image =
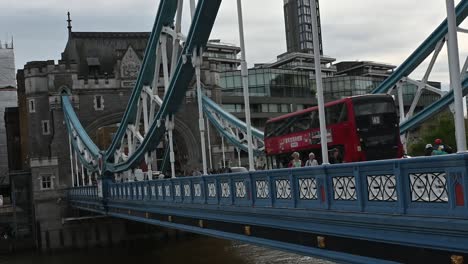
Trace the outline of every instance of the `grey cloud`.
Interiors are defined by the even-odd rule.
[[[445,16],[445,5],[443,1],[437,0],[414,1],[400,0],[386,1],[364,0],[349,1],[343,0],[321,0],[320,5],[325,54],[341,60],[375,60],[399,65],[440,23]],[[66,13],[69,9],[72,13],[73,27],[74,31],[150,31],[153,23],[158,1],[148,0],[80,0],[65,1],[61,0],[38,0],[33,2],[15,1],[2,9],[0,39],[6,34],[14,34],[16,50],[16,65],[21,68],[27,61],[51,59],[58,59],[66,43]],[[273,61],[277,55],[284,52],[286,47],[282,0],[244,0],[243,5],[247,52],[249,65],[256,63]],[[238,43],[236,0],[224,0],[211,36],[230,43]],[[468,55],[468,37],[460,37],[460,48],[462,56]],[[436,68],[440,72],[434,73],[434,79],[446,77],[445,62],[441,62]],[[464,22],[464,27],[468,27],[468,23]],[[418,69],[416,75],[423,71]],[[188,9],[188,1],[184,6]]]

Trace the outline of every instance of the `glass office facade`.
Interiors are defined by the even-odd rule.
[[[302,71],[275,69],[249,69],[249,84],[250,96],[285,98],[314,98],[316,89],[315,80],[309,80],[309,73]],[[330,101],[346,97],[367,94],[377,87],[385,79],[378,77],[348,76],[336,76],[332,77],[323,78],[323,82],[324,96],[326,101]],[[241,73],[240,71],[221,72],[220,85],[222,89],[223,96],[243,96]],[[292,105],[284,104],[251,104],[251,109],[253,113],[286,113],[295,111],[312,106],[296,104]],[[405,108],[409,108],[415,95],[418,87],[414,84],[406,83],[403,89],[403,96]],[[416,109],[416,112],[440,98],[437,94],[424,90]],[[244,112],[243,104],[241,102],[237,104],[225,104],[222,106],[230,112]],[[433,87],[440,88],[440,83],[430,82]],[[396,90],[392,93],[396,96]]]
[[[311,98],[315,96],[315,85],[309,79],[309,74],[305,72],[277,69],[249,69],[249,88],[250,96],[287,97],[292,97]],[[220,80],[220,85],[224,96],[243,96],[241,71],[230,71],[228,72],[221,73]]]
[[[335,76],[337,77],[323,78],[323,84],[324,94],[325,98],[340,98],[358,95],[362,95],[368,93],[379,85],[384,79],[379,78],[356,76]]]

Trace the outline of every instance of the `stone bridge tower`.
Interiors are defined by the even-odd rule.
[[[143,59],[149,33],[145,32],[73,32],[69,18],[68,33],[68,41],[59,61],[30,61],[17,73],[20,103],[20,112],[24,113],[22,117],[22,132],[26,137],[22,147],[27,156],[27,162],[31,171],[36,222],[40,225],[41,243],[56,248],[60,237],[67,236],[69,232],[62,224],[62,218],[66,217],[64,198],[66,188],[71,186],[71,169],[68,138],[62,110],[60,95],[65,94],[71,95],[77,115],[86,131],[102,150],[107,148],[127,106],[128,99],[137,77]],[[188,172],[196,168],[201,168],[200,142],[197,122],[198,116],[194,87],[190,87],[187,92],[185,102],[176,116],[174,133],[175,139],[177,165],[179,173]],[[239,64],[238,60],[231,61],[222,67],[217,67],[220,61],[210,60],[207,52],[202,75],[202,81],[207,89],[207,93],[220,103],[220,90],[216,83],[219,78],[218,69],[224,69],[228,66],[235,70]],[[216,136],[212,135],[212,142],[216,143]],[[163,83],[157,85],[163,90]],[[208,44],[216,48],[216,43]],[[233,52],[239,52],[237,47]]]

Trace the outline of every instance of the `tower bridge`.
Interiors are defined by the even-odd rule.
[[[183,230],[218,237],[243,241],[349,263],[429,262],[448,263],[452,260],[462,260],[468,256],[468,183],[467,168],[468,154],[462,153],[437,157],[362,162],[333,165],[325,164],[311,168],[253,171],[242,173],[207,175],[207,168],[221,160],[221,153],[214,155],[212,145],[222,146],[224,140],[237,149],[249,152],[249,159],[263,154],[265,137],[260,129],[250,129],[248,108],[245,123],[220,107],[220,89],[217,81],[218,73],[205,51],[220,45],[208,41],[221,0],[192,1],[188,13],[184,13],[184,1],[161,0],[152,33],[107,33],[73,32],[69,23],[69,39],[60,61],[30,62],[18,75],[19,92],[25,96],[28,110],[29,148],[34,191],[43,196],[36,208],[39,220],[52,226],[59,225],[47,217],[61,209],[51,209],[47,201],[61,197],[61,193],[41,192],[55,187],[68,192],[68,206],[102,215]],[[453,26],[444,20],[421,46],[372,93],[395,93],[400,106],[401,135],[456,101],[455,93],[468,94],[467,79],[459,80],[463,89],[442,93],[427,82],[441,48],[449,37]],[[418,88],[415,100],[406,113],[403,106],[402,91],[406,82],[416,83]],[[439,94],[440,99],[417,114],[414,110],[424,89]],[[228,49],[236,57],[222,60],[223,67],[243,68],[241,76],[247,81],[245,54],[238,60],[236,50]],[[432,60],[422,81],[412,80],[407,76],[432,54]],[[462,0],[455,9],[456,26],[468,16],[468,0]],[[153,179],[153,171],[157,171],[168,160],[167,179]],[[177,178],[182,170],[186,174],[195,169],[204,171],[203,176]],[[182,18],[191,20],[190,29],[182,31]],[[141,170],[147,176],[135,181],[137,170]],[[242,40],[242,17],[239,9],[240,36]]]

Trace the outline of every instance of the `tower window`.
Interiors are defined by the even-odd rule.
[[[35,113],[36,111],[35,99],[29,99],[28,102],[29,109],[29,113]]]
[[[50,135],[50,121],[48,120],[42,120],[42,134],[45,135]]]
[[[46,190],[53,189],[53,178],[52,174],[45,174],[41,175],[39,179],[40,179],[40,189],[42,190]]]
[[[94,109],[97,111],[104,110],[104,100],[102,95],[97,95],[95,96],[94,97]]]

